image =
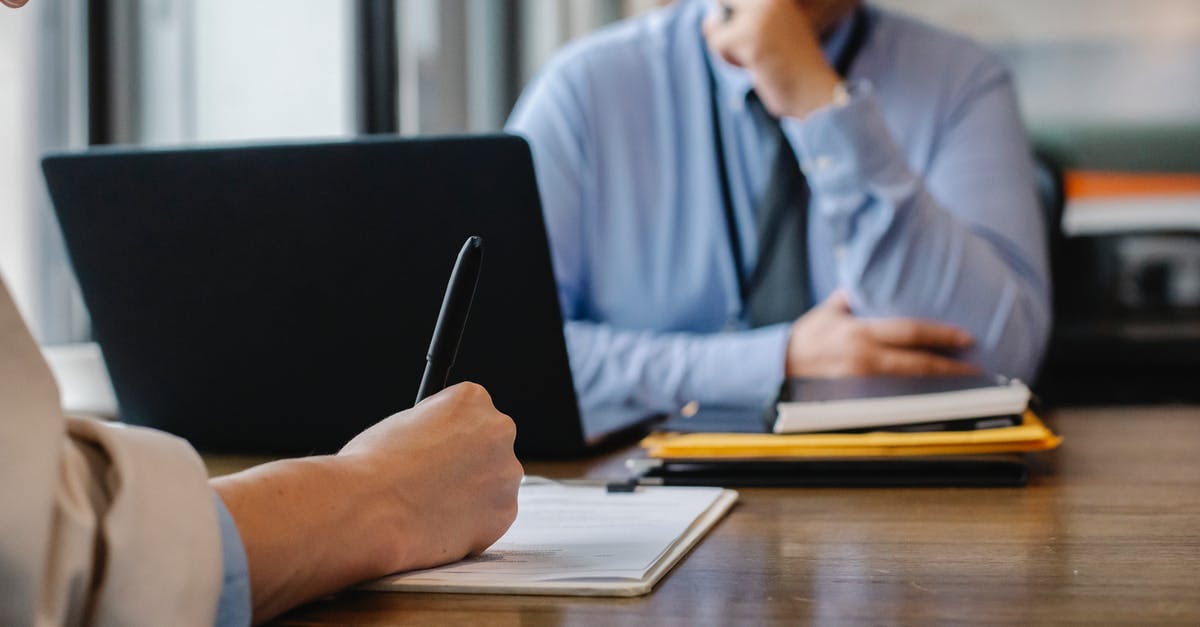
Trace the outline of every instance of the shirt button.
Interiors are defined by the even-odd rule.
[[[841,261],[844,259],[847,253],[847,247],[844,245],[839,245],[834,248],[834,255],[837,261]]]
[[[820,155],[815,158],[814,164],[817,171],[827,171],[833,164],[833,159],[827,155]]]

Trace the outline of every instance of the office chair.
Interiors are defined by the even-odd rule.
[[[1070,296],[1064,288],[1068,283],[1062,280],[1066,243],[1062,225],[1066,197],[1063,171],[1054,158],[1042,151],[1034,150],[1034,182],[1043,220],[1052,297],[1052,330],[1050,342],[1053,342],[1054,328],[1058,323],[1058,317],[1061,313],[1070,309]],[[1040,388],[1045,381],[1048,368],[1049,353],[1030,385]],[[1046,353],[1050,352],[1049,345]]]

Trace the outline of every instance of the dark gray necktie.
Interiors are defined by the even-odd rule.
[[[768,113],[752,92],[747,101],[748,108],[775,137],[772,169],[760,205],[755,212],[758,241],[758,255],[754,270],[746,284],[745,318],[753,328],[795,320],[809,308],[809,275],[807,251],[807,209],[810,192],[805,178],[778,120]]]

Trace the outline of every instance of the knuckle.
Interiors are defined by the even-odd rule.
[[[497,428],[498,435],[506,441],[511,442],[515,439],[517,432],[517,428],[514,420],[509,416],[502,413],[498,413]]]
[[[515,521],[519,512],[518,502],[515,496],[507,502],[500,512],[500,519],[501,523],[500,527],[495,534],[495,539],[499,539],[504,533]]]
[[[867,374],[871,372],[875,363],[874,357],[867,351],[859,349],[853,352],[850,356],[846,363],[848,374],[853,375],[858,375]]]
[[[864,325],[853,322],[848,322],[843,328],[843,333],[845,334],[848,341],[855,343],[855,345],[860,345],[868,341],[871,335],[870,330]]]
[[[476,383],[470,381],[461,383],[455,387],[459,388],[461,394],[470,399],[483,398],[489,398],[488,393],[484,387]]]
[[[519,485],[520,481],[525,475],[523,466],[519,460],[513,454],[508,469],[508,476],[509,482],[515,486]]]

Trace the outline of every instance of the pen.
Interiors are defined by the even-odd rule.
[[[450,369],[454,363],[473,299],[481,268],[483,240],[480,236],[472,236],[464,243],[453,268],[437,320],[427,355],[427,364],[418,391],[415,404],[445,388]]]

